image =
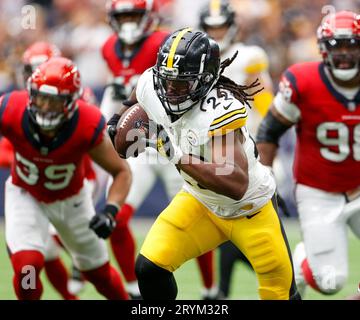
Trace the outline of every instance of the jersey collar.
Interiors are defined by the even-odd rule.
[[[355,110],[356,106],[360,104],[360,89],[353,99],[351,100],[346,97],[337,90],[335,89],[330,80],[326,74],[325,70],[326,66],[325,67],[324,63],[320,63],[319,66],[319,70],[320,76],[325,85],[330,92],[336,99],[339,102],[344,105],[347,109],[351,110]]]
[[[35,128],[30,119],[29,112],[26,108],[22,120],[22,127],[24,131],[26,139],[30,142],[32,146],[36,149],[43,155],[47,155],[47,154],[63,145],[72,135],[76,129],[79,118],[79,110],[77,109],[74,113],[70,120],[66,122],[55,137],[48,143],[44,143],[40,138]]]

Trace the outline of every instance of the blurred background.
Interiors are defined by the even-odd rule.
[[[0,0],[0,94],[23,87],[21,57],[25,49],[34,42],[41,40],[52,42],[58,46],[64,55],[74,60],[78,66],[81,74],[83,86],[91,87],[100,103],[105,86],[109,80],[110,74],[99,50],[112,31],[107,22],[105,7],[106,0],[40,0],[36,1],[16,0]],[[250,45],[258,45],[265,49],[270,61],[270,72],[276,92],[280,75],[289,65],[298,62],[320,59],[316,41],[316,30],[323,17],[329,13],[329,5],[337,10],[348,9],[360,13],[360,0],[230,0],[237,13],[236,19],[240,26],[238,40]],[[161,27],[171,30],[186,26],[197,27],[199,10],[209,0],[154,0],[160,3],[162,22]],[[274,169],[280,194],[285,200],[294,219],[297,215],[293,197],[292,158],[294,139],[294,132],[290,131],[280,141],[279,158]],[[138,230],[137,236],[140,243],[150,225],[141,224],[144,217],[153,219],[169,202],[159,181],[153,190],[136,214],[133,224]],[[1,289],[0,281],[0,298],[14,298],[10,284],[11,272],[4,245],[0,247],[0,268],[3,272],[2,276],[9,283]],[[4,183],[9,174],[9,170],[0,168],[0,235],[3,239],[3,224],[2,219],[4,212],[3,200],[4,192]],[[295,220],[286,225],[290,235],[291,246],[296,243],[300,236]],[[191,299],[198,296],[193,287],[193,278],[188,280],[184,275],[185,280],[179,283],[191,293],[180,298]],[[242,288],[254,288],[255,278],[250,272],[241,277]],[[360,267],[355,247],[351,241],[352,266],[354,270]],[[254,291],[242,292],[248,298],[256,298]],[[190,264],[181,272],[191,274],[190,269],[195,267]],[[87,298],[99,298],[97,294],[90,293]],[[54,292],[44,298],[56,298]],[[323,298],[315,294],[309,298]],[[353,288],[349,287],[347,293],[352,292]],[[351,282],[359,281],[354,278]],[[246,284],[249,278],[250,283]]]
[[[107,22],[105,6],[107,0],[40,0],[36,1],[16,0],[0,0],[0,94],[23,86],[21,63],[21,57],[25,49],[34,42],[41,40],[52,42],[58,46],[65,56],[69,57],[77,63],[82,77],[83,86],[92,88],[98,101],[101,101],[103,92],[110,75],[100,52],[100,48],[112,31]],[[316,41],[316,29],[331,5],[335,10],[348,9],[360,12],[360,0],[295,0],[230,0],[237,13],[237,21],[240,26],[238,40],[248,44],[260,45],[267,52],[270,62],[270,72],[276,92],[279,76],[289,65],[296,62],[320,59]],[[197,27],[199,10],[208,0],[154,0],[159,2],[160,12],[162,20],[161,27],[172,30],[186,26]],[[274,168],[280,193],[287,203],[292,215],[297,216],[294,204],[291,171],[294,132],[290,131],[282,138],[279,158]],[[154,216],[166,205],[167,200],[159,182],[156,187],[139,211],[136,216]],[[8,170],[0,169],[0,216],[3,216],[3,194],[4,180],[8,175]]]

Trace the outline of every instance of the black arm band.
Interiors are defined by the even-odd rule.
[[[258,129],[256,138],[256,142],[259,143],[272,143],[276,145],[278,145],[279,140],[282,135],[290,128],[289,126],[285,125],[281,122],[273,115],[271,111],[270,110],[262,121]]]
[[[115,218],[119,210],[120,209],[116,206],[111,204],[106,204],[105,209],[102,211],[105,213],[109,213]]]

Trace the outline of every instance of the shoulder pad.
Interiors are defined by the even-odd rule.
[[[217,96],[217,89],[213,89],[207,97],[204,102],[201,108],[209,110],[212,109],[212,120],[209,127],[208,135],[212,136],[217,135],[222,135],[227,133],[227,131],[232,131],[245,126],[247,117],[247,108],[239,101],[234,97],[232,93],[226,90],[222,89],[220,90],[221,94],[221,98]]]

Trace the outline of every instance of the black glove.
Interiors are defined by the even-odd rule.
[[[125,85],[117,84],[119,83],[114,83],[110,85],[113,89],[112,96],[113,100],[118,101],[122,101],[126,99],[127,97],[126,90],[124,86]]]
[[[117,207],[115,205],[107,204],[105,208],[102,212],[96,214],[91,220],[89,224],[89,228],[93,230],[97,235],[100,239],[101,238],[105,239],[109,237],[116,226],[116,222],[115,217],[118,211],[119,211]]]
[[[118,114],[114,114],[109,120],[107,123],[107,131],[109,136],[111,140],[113,145],[114,145],[114,139],[117,131],[116,126],[117,128],[117,123],[118,123],[121,116]]]
[[[278,192],[276,192],[276,198],[278,206],[282,211],[283,215],[287,217],[291,217],[291,214],[288,208],[287,207],[286,203],[282,197],[280,196]]]

